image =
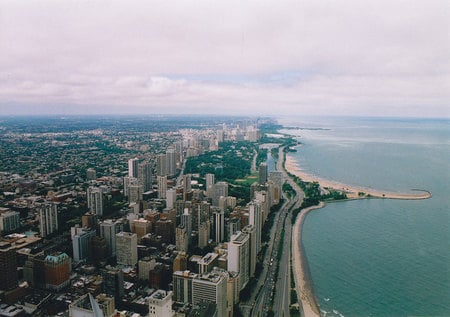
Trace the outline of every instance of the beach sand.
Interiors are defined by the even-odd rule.
[[[324,205],[323,201],[319,205],[310,207],[302,210],[298,216],[294,225],[292,235],[292,256],[294,276],[298,299],[302,304],[304,315],[306,317],[320,317],[320,312],[312,286],[307,260],[303,247],[301,247],[297,244],[301,241],[301,233],[304,220],[307,214],[314,209],[322,208]]]
[[[318,177],[304,172],[296,162],[293,157],[288,154],[286,154],[285,167],[288,172],[299,177],[304,181],[309,182],[318,182],[323,189],[333,189],[338,191],[345,192],[348,198],[349,199],[378,198],[400,199],[407,200],[427,199],[431,197],[431,193],[425,190],[412,189],[413,193],[398,193],[396,192],[379,190],[375,189],[352,186]],[[359,193],[364,193],[364,195],[359,195]]]

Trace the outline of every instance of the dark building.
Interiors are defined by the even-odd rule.
[[[15,248],[11,246],[11,244],[7,242],[0,242],[0,290],[8,291],[16,288],[18,284],[17,261],[17,257]]]
[[[106,259],[108,253],[107,250],[106,240],[104,238],[96,236],[92,238],[91,243],[91,248],[92,260],[96,263],[97,263]]]
[[[120,303],[124,294],[124,279],[122,270],[116,269],[110,268],[112,269],[107,269],[102,271],[103,282],[102,284],[103,292],[109,295],[114,296],[116,303]]]

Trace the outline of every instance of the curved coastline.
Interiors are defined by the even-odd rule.
[[[295,222],[292,233],[292,249],[294,277],[298,300],[302,303],[303,312],[305,317],[320,317],[320,312],[316,297],[314,293],[309,267],[302,240],[302,228],[307,214],[313,210],[322,208],[326,205],[321,201],[319,205],[310,207],[302,210],[298,216]]]
[[[304,181],[311,182],[318,182],[323,189],[332,189],[338,191],[345,192],[349,200],[360,199],[375,198],[409,200],[417,200],[428,199],[432,197],[432,193],[430,191],[422,189],[410,189],[415,193],[403,193],[360,187],[346,184],[318,177],[307,173],[303,171],[293,157],[287,153],[285,157],[285,167],[288,172],[299,177]],[[360,195],[360,193],[364,193],[364,195]]]
[[[319,306],[314,291],[306,254],[302,239],[302,230],[304,222],[308,213],[314,210],[322,208],[326,205],[321,201],[319,205],[310,207],[302,210],[298,216],[295,222],[292,233],[292,256],[295,284],[297,293],[298,301],[302,303],[303,311],[305,317],[321,317]],[[332,189],[338,191],[345,192],[349,200],[353,200],[373,198],[382,199],[419,200],[432,198],[432,192],[422,189],[410,189],[415,193],[401,193],[389,191],[384,191],[368,188],[353,186],[321,178],[304,172],[289,153],[285,153],[284,158],[285,166],[285,170],[290,173],[299,177],[304,181],[311,182],[318,182],[323,189]],[[359,194],[364,192],[364,195]]]

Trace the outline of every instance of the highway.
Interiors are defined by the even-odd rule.
[[[275,289],[275,294],[273,307],[273,311],[276,312],[276,316],[289,316],[291,280],[291,274],[290,265],[291,256],[292,226],[291,221],[292,213],[289,213],[286,218],[284,227],[285,231],[282,256],[279,262],[280,268],[278,278]],[[289,177],[285,171],[280,168],[283,173],[284,178],[291,186],[295,190],[296,194],[294,199],[295,203],[292,209],[300,208],[304,197],[304,193],[296,183]]]
[[[284,153],[282,148],[280,148],[276,169],[283,173],[283,179],[289,183],[297,192],[296,196],[291,198],[284,196],[285,202],[276,216],[274,221],[274,225],[271,230],[271,237],[264,261],[264,269],[260,277],[256,288],[258,292],[249,316],[247,308],[243,316],[261,317],[266,316],[271,308],[272,301],[273,299],[273,310],[276,316],[289,316],[290,294],[290,260],[291,248],[290,244],[291,238],[291,209],[300,207],[303,200],[303,192],[298,192],[298,187],[289,177],[282,167],[283,157]],[[279,263],[279,268],[278,279],[276,273],[278,257],[278,247],[283,229],[285,230],[283,241],[282,254]],[[249,307],[247,302],[240,308]]]

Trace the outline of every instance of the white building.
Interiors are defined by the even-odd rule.
[[[149,299],[149,312],[148,317],[174,317],[174,312],[172,309],[172,292],[170,291],[168,292],[164,290],[158,290],[152,294]]]
[[[262,210],[261,203],[258,201],[254,200],[248,205],[249,209],[249,224],[254,226],[255,231],[256,235],[256,253],[260,252],[261,247],[261,243],[262,225],[263,225],[262,220]]]
[[[205,301],[215,303],[217,307],[218,317],[227,317],[227,284],[228,274],[226,271],[216,268],[209,272],[198,276],[193,278],[192,283],[192,301],[194,305]]]
[[[249,235],[242,232],[238,232],[232,236],[230,241],[228,244],[228,260],[227,258],[228,271],[238,272],[240,281],[240,291],[245,287],[249,280],[249,258],[250,254]]]

